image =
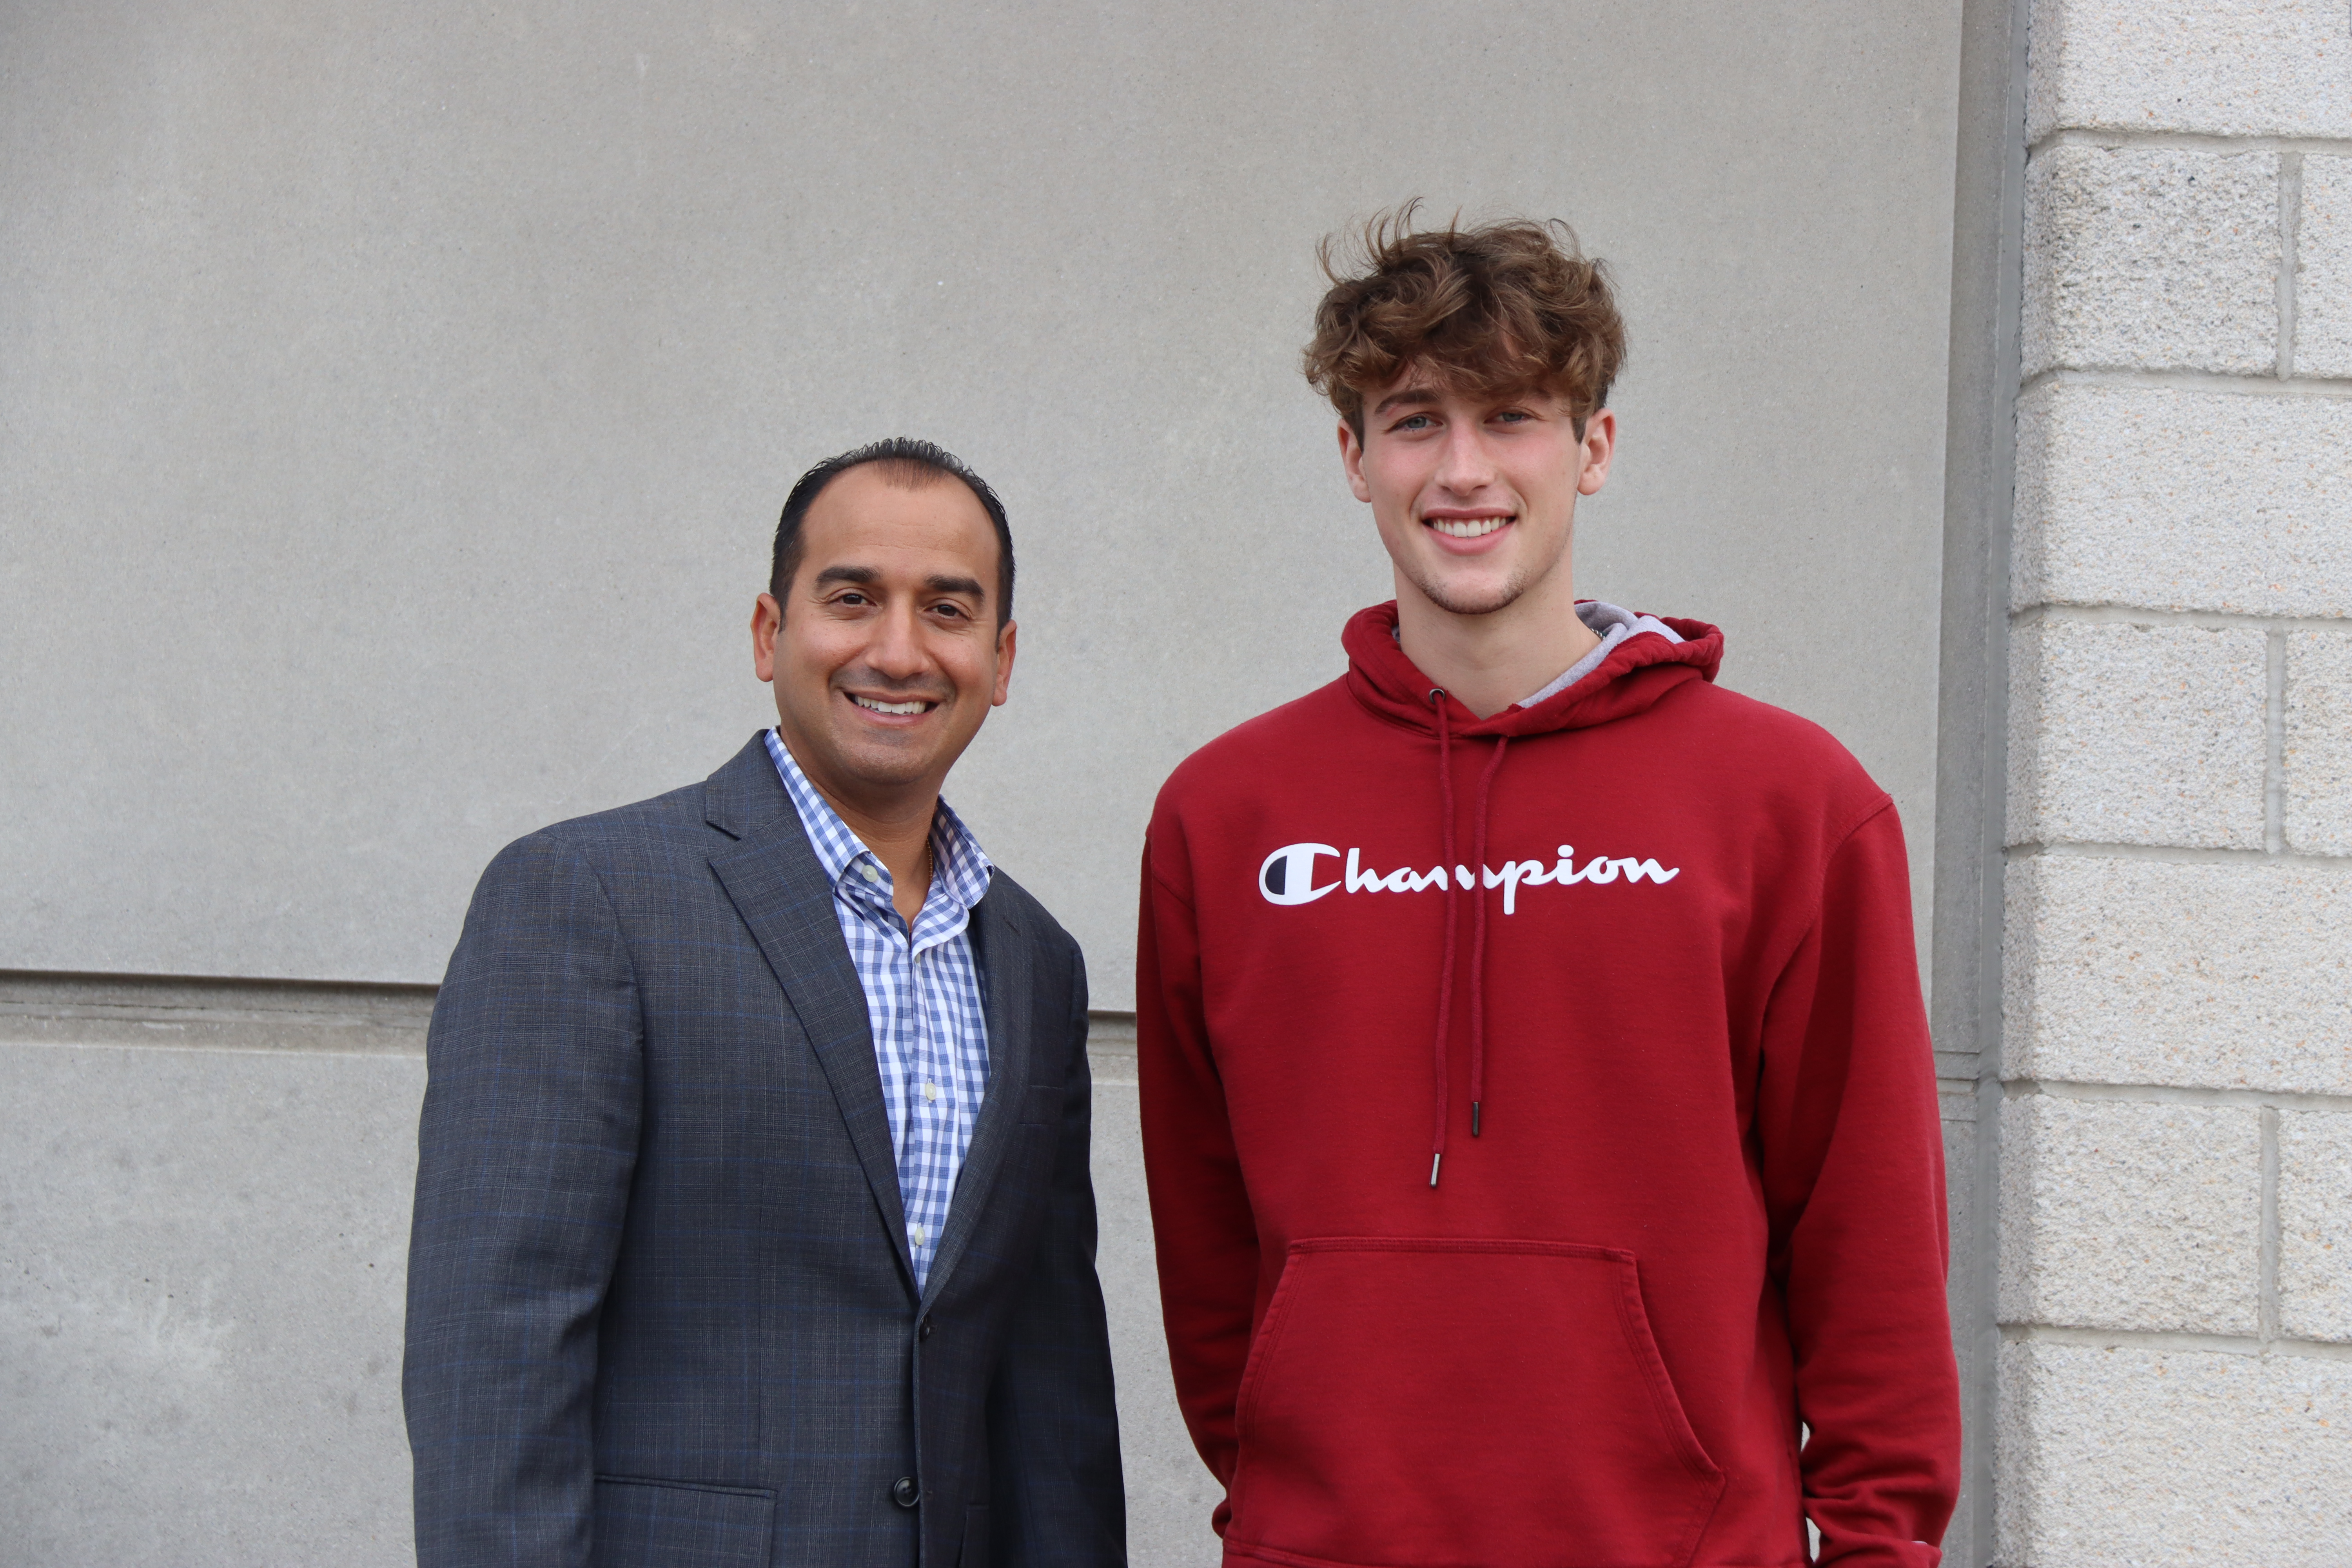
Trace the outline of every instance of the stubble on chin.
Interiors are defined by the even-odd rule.
[[[1441,609],[1456,616],[1481,616],[1494,614],[1509,606],[1525,594],[1529,584],[1527,573],[1521,567],[1511,570],[1500,584],[1482,592],[1465,592],[1444,584],[1427,572],[1412,572],[1407,574],[1422,595]]]

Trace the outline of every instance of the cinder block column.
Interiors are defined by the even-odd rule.
[[[1998,1311],[2002,1329],[1994,1470],[1996,1562],[2008,1567],[2352,1563],[2352,6],[2287,0],[2035,0],[2030,26],[2022,344],[2012,582]]]

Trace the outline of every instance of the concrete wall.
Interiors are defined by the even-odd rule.
[[[1129,1005],[1134,857],[1158,782],[1202,740],[1338,674],[1343,616],[1389,594],[1385,557],[1339,475],[1330,419],[1296,374],[1325,231],[1415,193],[1449,210],[1569,215],[1622,275],[1634,337],[1620,462],[1580,542],[1587,591],[1727,626],[1726,682],[1822,720],[1896,793],[1927,880],[1958,0],[1715,6],[1511,0],[1469,15],[1396,4],[910,5],[537,4],[100,0],[0,8],[0,967],[434,983],[478,868],[522,831],[705,776],[763,721],[744,632],[780,500],[800,469],[857,441],[905,429],[959,449],[1007,495],[1022,552],[1022,668],[952,792],[987,843],[1087,943],[1102,1006]],[[1820,645],[1826,620],[1872,678]]]
[[[1997,1561],[2002,1564],[2337,1563],[2352,1558],[2352,25],[2345,6],[2261,0],[2039,0],[2032,9],[2008,748],[2005,1096],[1999,1107]]]
[[[400,1392],[401,1322],[429,989],[0,977],[0,1563],[144,1568],[391,1568],[414,1561]],[[1100,1018],[1093,1050],[1101,1271],[1110,1314],[1137,1568],[1175,1568],[1215,1560],[1208,1517],[1221,1492],[1192,1450],[1171,1400],[1143,1187],[1131,1024]]]

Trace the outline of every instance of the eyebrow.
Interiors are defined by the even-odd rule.
[[[871,586],[881,583],[882,574],[878,569],[869,566],[841,564],[825,567],[816,574],[812,584],[818,587],[843,583]],[[967,576],[934,574],[924,579],[924,587],[929,592],[963,595],[984,603],[986,595],[984,586],[976,579]]]
[[[1435,389],[1424,386],[1417,386],[1402,390],[1382,400],[1373,411],[1375,417],[1383,416],[1393,408],[1432,405],[1442,402],[1441,395]]]

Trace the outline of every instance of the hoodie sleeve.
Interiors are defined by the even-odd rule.
[[[1227,1118],[1223,1089],[1208,1041],[1194,912],[1189,901],[1155,874],[1153,850],[1148,846],[1143,861],[1137,981],[1139,1064],[1141,1124],[1164,1321],[1179,1404],[1196,1447],[1220,1482],[1230,1486],[1237,1454],[1234,1417],[1237,1391],[1247,1356],[1260,1262],[1257,1233]],[[1222,1535],[1230,1505],[1221,1503],[1212,1522]]]
[[[1941,1143],[1931,1049],[1917,979],[1906,856],[1896,813],[1887,802],[1848,834],[1826,861],[1818,913],[1777,980],[1766,1014],[1757,1122],[1770,1223],[1772,1275],[1785,1294],[1801,1417],[1811,1430],[1801,1458],[1806,1512],[1822,1534],[1819,1562],[1855,1568],[1932,1568],[1957,1496],[1960,1436],[1957,1376],[1945,1293],[1948,1246]]]

